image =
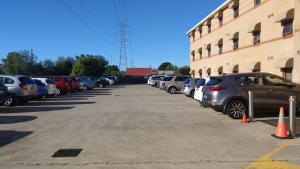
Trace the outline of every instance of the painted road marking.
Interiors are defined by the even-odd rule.
[[[274,149],[270,152],[264,155],[254,162],[252,163],[244,169],[300,169],[300,166],[286,162],[273,160],[272,157],[277,153],[284,149],[290,145],[299,145],[300,142],[286,142]]]

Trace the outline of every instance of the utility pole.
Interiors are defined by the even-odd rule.
[[[127,51],[126,47],[127,37],[126,39],[127,31],[127,27],[128,27],[127,23],[123,21],[124,22],[120,22],[120,51],[119,66],[119,70],[124,71],[126,71],[127,67]]]

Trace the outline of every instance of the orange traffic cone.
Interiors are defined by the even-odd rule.
[[[244,111],[243,116],[241,122],[242,123],[248,123],[248,120],[245,112]]]
[[[280,107],[280,112],[279,116],[278,123],[275,136],[274,137],[283,139],[288,138],[288,134],[287,133],[285,121],[284,116],[284,108],[282,107]]]

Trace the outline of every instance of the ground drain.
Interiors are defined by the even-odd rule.
[[[82,149],[60,149],[54,153],[55,154],[51,156],[54,157],[56,158],[57,157],[76,157],[81,153]]]

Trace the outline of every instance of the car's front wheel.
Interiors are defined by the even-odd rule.
[[[227,106],[226,111],[227,115],[234,119],[241,119],[244,113],[246,113],[246,104],[241,100],[234,100],[230,102]]]
[[[14,96],[9,95],[11,96],[8,96],[8,97],[3,103],[4,106],[10,106],[14,105],[16,100],[12,97]]]
[[[170,87],[168,91],[170,94],[176,94],[177,90],[175,87]]]

